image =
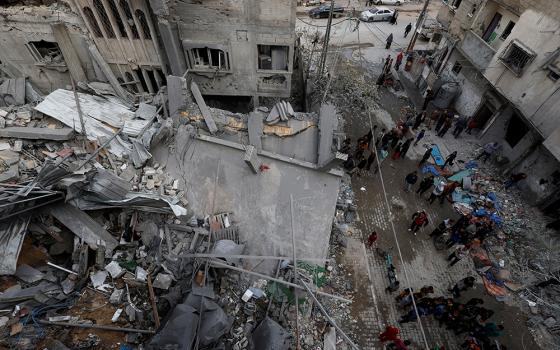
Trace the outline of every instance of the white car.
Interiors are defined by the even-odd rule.
[[[391,9],[383,7],[376,7],[378,8],[374,8],[363,11],[360,15],[360,20],[367,22],[382,21],[389,21],[390,19],[393,15],[395,11]]]
[[[383,4],[400,6],[403,2],[406,2],[406,0],[375,0],[372,2],[376,5],[381,5]]]

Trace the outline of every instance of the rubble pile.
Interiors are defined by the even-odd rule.
[[[115,96],[107,83],[78,84],[77,91],[59,89],[47,96],[0,107],[3,123],[0,129],[0,195],[3,200],[0,209],[0,322],[1,346],[29,349],[49,347],[145,349],[180,348],[237,349],[290,349],[298,342],[305,348],[322,348],[326,337],[332,342],[342,342],[332,327],[333,322],[350,322],[348,304],[352,299],[352,287],[346,283],[343,267],[324,260],[296,261],[269,257],[277,262],[276,275],[258,274],[259,257],[243,256],[248,243],[240,241],[236,214],[219,212],[196,216],[190,208],[185,191],[185,178],[173,178],[164,164],[156,163],[150,152],[154,146],[161,144],[174,156],[181,157],[184,152],[174,140],[175,133],[220,134],[221,139],[244,140],[250,139],[252,114],[264,121],[262,133],[284,137],[318,126],[318,114],[294,112],[289,103],[283,102],[269,108],[261,107],[248,115],[208,108],[192,96],[185,98],[179,111],[173,109],[175,101],[165,105],[165,95],[159,94],[152,99],[130,103]],[[347,184],[339,200],[334,228],[352,221],[355,214],[350,188]],[[337,255],[335,245],[331,246],[332,259]],[[207,109],[216,129],[208,122]]]

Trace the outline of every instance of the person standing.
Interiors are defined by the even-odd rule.
[[[512,174],[510,177],[504,184],[506,190],[515,185],[520,181],[527,178],[527,174],[523,173],[520,173],[516,174]]]
[[[386,129],[382,128],[382,129],[378,135],[377,134],[376,143],[376,147],[380,147],[379,146],[386,133]]]
[[[433,100],[434,96],[433,92],[431,89],[427,89],[426,92],[426,96],[425,96],[423,105],[422,110],[424,110],[424,112],[427,108],[429,103]]]
[[[418,128],[425,119],[426,115],[426,111],[421,111],[423,112],[418,113],[415,119],[415,121],[413,125],[412,129],[415,130]]]
[[[414,171],[405,176],[405,192],[410,192],[413,186],[417,181],[418,180],[418,176],[416,171]]]
[[[437,136],[441,137],[445,137],[444,136],[452,125],[452,119],[448,117],[444,122],[444,123],[437,135]]]
[[[379,154],[379,162],[378,167],[375,168],[375,173],[379,173],[378,172],[383,162],[387,157],[389,154],[387,150],[388,145],[386,145],[382,148],[380,149]]]
[[[397,20],[399,12],[398,10],[394,10],[394,12],[390,22],[393,25],[397,25]]]
[[[408,151],[413,140],[413,138],[408,138],[410,139],[407,139],[401,148],[401,153],[400,157],[403,159],[404,159]]]
[[[399,338],[398,337],[400,333],[400,330],[396,327],[388,325],[383,332],[379,334],[378,338],[380,342],[393,341],[394,341]]]
[[[367,161],[366,170],[369,171],[370,171],[371,167],[372,166],[374,162],[376,157],[376,153],[375,150],[371,150],[373,151],[370,151],[370,155],[368,156]]]
[[[478,154],[477,160],[483,157],[483,162],[486,162],[491,155],[496,151],[499,149],[499,144],[496,142],[491,142],[484,145],[483,150],[479,155]]]
[[[424,177],[422,181],[420,182],[419,187],[416,192],[417,194],[421,195],[424,193],[433,186],[433,175],[429,174],[428,176]]]
[[[435,123],[435,127],[434,131],[439,134],[439,131],[443,126],[448,117],[448,112],[449,111],[445,110],[439,115],[439,117],[436,124]]]
[[[410,227],[407,231],[411,231],[416,235],[417,231],[423,226],[426,226],[428,223],[428,218],[427,213],[423,210],[422,210],[413,214],[412,219],[413,220]]]
[[[431,156],[432,152],[432,147],[431,147],[427,149],[419,163],[418,167],[422,166],[429,158]]]
[[[396,57],[395,66],[395,70],[399,70],[401,63],[402,65],[403,55],[403,51],[401,51]]]
[[[443,171],[448,164],[452,166],[454,161],[457,156],[457,151],[455,151],[449,155],[446,159],[444,163],[441,168]]]
[[[416,137],[416,140],[414,144],[415,146],[422,140],[425,135],[426,130],[424,129],[422,129],[418,134]]]
[[[452,134],[453,134],[455,138],[458,138],[459,136],[462,132],[467,126],[468,120],[468,118],[464,116],[461,116],[457,121],[455,125],[455,127]]]
[[[452,288],[448,289],[448,291],[453,293],[454,298],[459,298],[461,294],[461,292],[465,291],[468,289],[473,287],[474,285],[475,278],[471,276],[462,279],[455,284]]]
[[[437,198],[443,194],[445,187],[445,183],[444,181],[440,181],[434,188],[430,196],[427,200],[430,204],[432,204],[436,198]]]
[[[368,248],[371,248],[373,244],[377,241],[378,235],[375,230],[368,236],[367,244]]]
[[[468,245],[459,244],[457,245],[456,245],[453,252],[447,257],[447,261],[449,261],[449,266],[451,267],[453,266],[462,259],[467,256],[469,249]]]
[[[386,40],[386,48],[387,50],[390,49],[391,46],[393,41],[393,35],[394,34],[390,33]]]
[[[404,35],[405,39],[410,32],[412,28],[412,24],[410,23],[405,27],[405,31]]]
[[[402,142],[398,142],[398,143],[394,148],[394,152],[392,158],[394,160],[398,160],[400,157],[401,152],[403,144]]]

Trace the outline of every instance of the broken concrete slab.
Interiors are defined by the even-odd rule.
[[[167,76],[167,84],[169,107],[169,114],[170,118],[174,120],[179,117],[181,111],[185,110],[187,106],[187,82],[185,78],[177,76]]]
[[[249,143],[255,147],[258,151],[262,150],[262,140],[261,138],[263,134],[263,114],[259,112],[250,112],[248,120],[248,125]]]
[[[133,100],[133,96],[121,87],[120,83],[103,57],[95,45],[90,45],[89,50],[93,59],[97,64],[113,88],[119,97],[120,97],[130,104],[131,104]]]
[[[245,150],[244,160],[249,167],[253,172],[253,173],[258,174],[259,172],[260,163],[259,163],[256,149],[253,145],[250,145],[246,146],[246,152]]]
[[[185,57],[182,44],[179,38],[177,22],[169,21],[160,21],[158,24],[164,48],[170,63],[172,74],[178,76],[182,76],[187,69]],[[155,9],[154,12],[158,12]]]
[[[0,245],[0,275],[9,274],[13,274],[16,270],[16,266],[18,258],[29,222],[29,217],[27,217],[20,215],[20,217],[0,223],[0,241],[4,243]]]
[[[338,123],[336,109],[332,104],[325,104],[321,106],[319,114],[319,133],[318,156],[318,166],[321,167],[325,166],[328,162],[334,158],[334,156],[332,148],[334,131],[336,130]]]
[[[8,149],[9,150],[4,150],[0,151],[0,160],[2,160],[7,166],[11,166],[19,162],[20,157],[18,153]]]
[[[196,82],[192,81],[191,84],[191,91],[194,97],[204,119],[210,133],[215,134],[218,130],[218,129],[209,109],[205,102]]]
[[[45,275],[45,274],[38,270],[26,264],[22,264],[17,267],[15,274],[16,277],[21,280],[27,283],[34,283],[42,279]]]
[[[78,55],[69,34],[65,23],[56,23],[51,25],[52,31],[56,41],[64,58],[64,60],[72,77],[76,81],[86,81],[87,78]]]
[[[25,94],[26,84],[26,78],[17,78],[15,79],[5,79],[3,83],[0,86],[0,106],[22,105],[25,104],[26,92]]]
[[[157,111],[157,107],[146,103],[140,103],[138,108],[135,113],[136,118],[140,118],[146,120],[150,120],[156,115]]]
[[[0,129],[0,137],[9,138],[29,139],[40,140],[45,140],[62,141],[69,140],[73,137],[74,133],[73,129],[69,128],[53,129],[48,128],[26,127],[9,127]]]
[[[106,255],[110,255],[113,250],[118,244],[117,240],[98,223],[87,214],[79,209],[69,204],[57,204],[49,207],[48,212],[91,247],[92,249],[96,249],[100,243],[105,245],[106,249]]]
[[[16,179],[19,177],[19,168],[17,163],[10,166],[9,169],[0,174],[0,182],[4,182]]]

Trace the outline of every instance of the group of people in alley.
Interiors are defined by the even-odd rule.
[[[502,334],[504,327],[490,320],[494,314],[494,310],[484,307],[484,301],[479,298],[471,298],[463,303],[458,300],[458,296],[448,297],[441,296],[437,297],[431,297],[435,289],[431,286],[425,286],[416,292],[411,288],[406,288],[396,296],[395,301],[399,308],[406,311],[399,321],[400,324],[416,321],[418,316],[423,317],[433,317],[438,323],[440,327],[444,326],[458,336],[462,334],[468,334],[462,345],[463,349],[476,350],[486,349],[497,350],[506,350],[505,346],[499,344],[493,340]],[[407,350],[411,342],[402,338],[400,328],[389,324],[378,336],[380,342],[389,344],[388,348]],[[458,292],[464,291],[473,286],[474,278],[469,276],[456,283],[452,289]],[[444,350],[444,346],[436,345],[433,349]]]

